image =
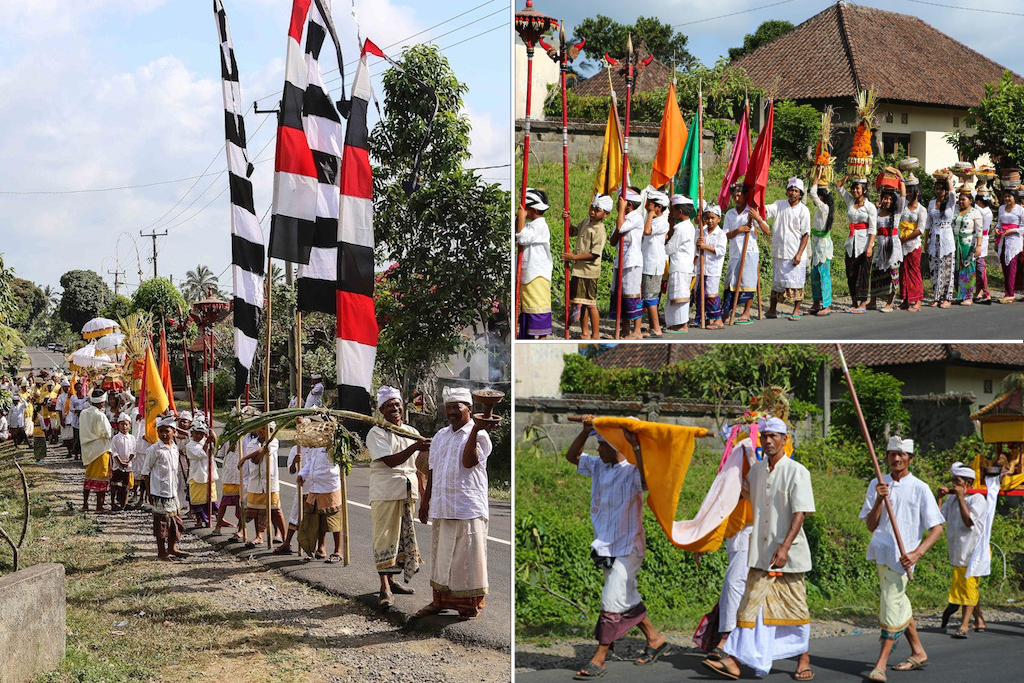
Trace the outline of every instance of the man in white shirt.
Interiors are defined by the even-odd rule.
[[[79,424],[81,414],[89,405],[89,398],[85,397],[82,383],[80,381],[75,383],[74,388],[74,395],[70,398],[71,403],[68,415],[68,421],[71,425],[73,429],[74,439],[72,446],[72,453],[76,459],[81,459],[82,451]]]
[[[912,652],[906,660],[893,669],[904,671],[922,668],[928,664],[927,655],[918,636],[910,602],[906,594],[908,572],[942,534],[943,518],[934,497],[926,484],[912,475],[909,469],[914,456],[913,440],[893,436],[888,444],[886,453],[891,472],[879,483],[875,477],[870,482],[860,515],[873,535],[867,549],[867,559],[876,562],[881,586],[880,614],[881,640],[880,654],[869,676],[870,680],[884,681],[888,658],[901,634],[905,633]],[[894,533],[883,503],[887,496],[892,506],[906,554],[900,556]],[[925,530],[928,536],[921,540]]]
[[[553,263],[550,248],[550,231],[543,214],[549,209],[548,198],[545,192],[537,188],[526,188],[525,203],[517,210],[515,228],[515,240],[521,256],[519,278],[519,299],[518,339],[543,339],[551,334],[551,283]]]
[[[15,391],[12,398],[13,403],[9,415],[9,426],[15,446],[27,444],[27,439],[25,427],[26,413],[27,403],[24,401],[19,393]]]
[[[787,199],[774,202],[766,207],[765,219],[775,219],[772,227],[771,248],[773,263],[773,279],[769,311],[765,317],[772,318],[777,317],[776,309],[779,301],[792,301],[794,306],[791,319],[799,320],[806,276],[806,267],[803,258],[810,236],[810,213],[803,201],[804,193],[803,181],[796,177],[790,177],[787,187]]]
[[[810,614],[807,606],[805,576],[812,568],[810,552],[803,526],[805,516],[816,511],[809,472],[804,466],[787,457],[784,450],[788,429],[786,423],[777,416],[758,420],[758,438],[765,458],[752,466],[744,482],[744,494],[750,499],[753,518],[748,561],[749,567],[744,594],[736,616],[736,626],[722,648],[727,655],[718,661],[702,660],[705,667],[731,678],[736,678],[740,672],[738,661],[747,664],[760,676],[768,674],[775,660],[798,656],[795,680],[811,680],[814,676],[809,663],[809,632]]]
[[[305,400],[304,405],[306,409],[323,407],[323,399],[325,387],[322,381],[322,376],[315,372],[311,377],[313,385]]]
[[[463,619],[475,618],[484,606],[488,588],[487,571],[488,481],[485,462],[493,449],[489,435],[471,416],[472,398],[468,388],[445,388],[443,392],[445,415],[450,425],[436,432],[429,451],[429,470],[426,487],[419,509],[419,520],[425,524],[430,517],[432,529],[432,561],[431,584],[433,588],[433,601],[413,615],[416,619],[449,609],[457,610]]]
[[[276,429],[276,423],[272,422],[253,433],[257,438],[241,441],[247,450],[240,459],[239,465],[247,465],[247,476],[245,487],[247,493],[246,510],[247,518],[255,520],[256,534],[253,541],[247,543],[247,547],[256,547],[262,543],[262,535],[267,529],[267,490],[270,494],[271,521],[275,541],[281,542],[286,531],[286,526],[280,507],[280,487],[277,463],[279,443],[276,438],[268,442],[269,434]],[[263,458],[269,458],[270,478],[268,487],[267,476],[267,461]]]
[[[421,561],[413,521],[413,508],[424,486],[422,475],[416,469],[413,456],[419,452],[429,451],[431,440],[421,438],[416,429],[402,421],[403,404],[399,390],[382,384],[377,393],[378,408],[386,421],[410,435],[406,437],[375,426],[367,434],[366,443],[371,459],[369,482],[369,493],[372,519],[374,560],[380,579],[379,605],[386,606],[393,604],[393,594],[410,594],[414,590],[394,581],[396,576],[404,574],[407,583],[417,571]]]
[[[156,540],[159,560],[176,560],[189,554],[177,549],[177,545],[183,531],[183,524],[179,514],[180,510],[177,495],[181,473],[178,450],[173,438],[175,426],[174,417],[165,417],[158,420],[157,425],[158,441],[149,448],[141,473],[148,478],[153,514],[153,529]]]
[[[220,478],[217,467],[210,455],[215,446],[208,439],[209,430],[204,421],[194,420],[190,427],[190,439],[186,446],[185,454],[188,462],[188,480],[190,511],[194,517],[197,527],[209,528],[211,522],[210,511],[218,509],[216,481]]]
[[[667,329],[666,334],[682,333],[688,329],[691,283],[693,279],[696,235],[696,230],[690,219],[694,209],[693,200],[680,194],[671,196],[670,204],[670,222],[672,226],[667,235],[665,250],[669,264],[669,274],[667,287],[665,312]]]
[[[577,678],[591,678],[604,675],[607,654],[617,640],[638,626],[646,638],[645,654],[636,663],[651,664],[668,651],[669,645],[650,621],[637,588],[637,575],[646,552],[646,540],[642,520],[643,492],[646,488],[642,467],[642,455],[639,440],[633,432],[623,429],[623,434],[633,447],[639,467],[627,462],[624,455],[619,452],[593,429],[594,415],[583,415],[583,429],[566,451],[566,459],[577,468],[578,473],[592,478],[590,508],[594,539],[591,545],[591,558],[604,575],[600,613],[595,630],[598,648],[588,664],[577,673]],[[583,454],[583,448],[589,436],[596,436],[599,456]]]
[[[341,497],[341,470],[324,447],[304,447],[302,451],[302,464],[295,481],[303,488],[302,520],[299,529],[299,547],[310,555],[319,559],[324,559],[327,532],[333,535],[334,549],[332,555],[326,557],[326,563],[337,563],[343,561],[340,553],[341,533],[343,527],[342,510],[345,503]]]
[[[83,464],[85,468],[83,491],[83,512],[88,510],[89,491],[96,491],[96,512],[105,513],[110,511],[104,505],[106,494],[110,487],[111,467],[110,469],[111,438],[113,433],[109,420],[103,411],[106,405],[106,392],[101,389],[95,389],[90,396],[91,405],[80,413],[79,420],[79,432]]]
[[[978,586],[980,573],[972,561],[980,544],[987,544],[986,525],[988,518],[988,508],[986,497],[980,493],[967,494],[968,488],[974,486],[976,472],[959,461],[951,465],[952,487],[939,487],[938,501],[949,495],[941,505],[942,516],[945,520],[949,560],[954,570],[948,600],[948,606],[944,612],[941,627],[945,629],[949,618],[958,606],[962,606],[962,622],[954,637],[960,639],[967,639],[971,615],[975,615],[976,631],[983,632],[986,628],[980,607]]]
[[[641,292],[643,300],[642,304],[649,317],[650,336],[661,337],[661,330],[659,316],[659,306],[662,282],[666,261],[665,243],[669,227],[668,219],[663,213],[668,210],[669,200],[667,195],[652,188],[648,188],[646,205],[647,213],[644,225],[642,244],[642,273]]]

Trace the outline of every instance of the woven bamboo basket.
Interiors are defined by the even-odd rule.
[[[318,448],[325,448],[330,447],[333,443],[337,424],[332,421],[306,421],[297,423],[296,430],[295,442],[299,447]]]

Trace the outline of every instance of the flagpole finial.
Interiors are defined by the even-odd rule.
[[[627,33],[627,55],[632,55],[633,51],[633,46],[631,38],[631,33]]]

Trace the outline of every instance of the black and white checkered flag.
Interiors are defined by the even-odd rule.
[[[265,249],[262,231],[254,210],[252,183],[249,179],[253,168],[247,157],[244,121],[241,111],[238,71],[225,13],[221,0],[214,0],[213,4],[221,48],[221,66],[225,112],[226,149],[228,166],[231,209],[233,305],[236,397],[244,395],[257,346],[258,330],[264,302],[264,273]]]

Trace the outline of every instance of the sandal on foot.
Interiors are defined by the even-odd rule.
[[[441,607],[434,604],[435,603],[430,603],[413,614],[409,619],[417,619],[438,614],[442,611]]]
[[[793,314],[789,316],[789,320],[793,321],[800,320],[802,316],[799,314]]]
[[[341,555],[337,553],[333,553],[324,561],[327,563],[337,563],[342,561]]]
[[[705,660],[712,661],[720,661],[722,658],[730,656],[720,647],[717,647],[706,655]]]
[[[975,629],[974,629],[976,633],[985,633],[987,629],[986,629],[985,625],[981,627],[975,627]]]
[[[573,678],[575,680],[586,680],[600,677],[605,675],[607,672],[606,668],[599,665],[591,661],[583,668],[576,673]]]
[[[701,664],[715,673],[730,680],[735,680],[739,678],[739,674],[735,674],[729,671],[725,666],[725,665],[715,661],[703,660],[702,659]]]
[[[654,663],[661,656],[670,650],[670,644],[666,641],[659,647],[655,649],[645,645],[644,654],[634,662],[637,665],[648,665]]]
[[[959,629],[954,633],[953,637],[957,639],[967,639],[968,635],[967,631],[963,629]]]
[[[401,584],[395,583],[391,583],[391,591],[396,594],[401,594],[410,595],[415,594],[414,588],[405,586]]]
[[[810,668],[796,671],[793,675],[794,680],[803,681],[809,681],[814,679],[815,673]]]
[[[892,667],[893,670],[898,671],[909,671],[918,669],[922,669],[928,666],[929,660],[918,661],[912,657],[909,657],[901,663]]]
[[[867,681],[883,682],[887,681],[885,671],[878,669],[873,669],[870,673],[866,678]]]
[[[381,591],[378,597],[378,605],[381,607],[390,607],[393,603],[393,594],[389,592]]]
[[[273,554],[280,555],[291,555],[294,553],[290,547],[282,545],[272,551]]]
[[[325,552],[321,550],[317,550],[314,554],[314,558],[317,559],[324,559],[326,558],[326,554]]]

